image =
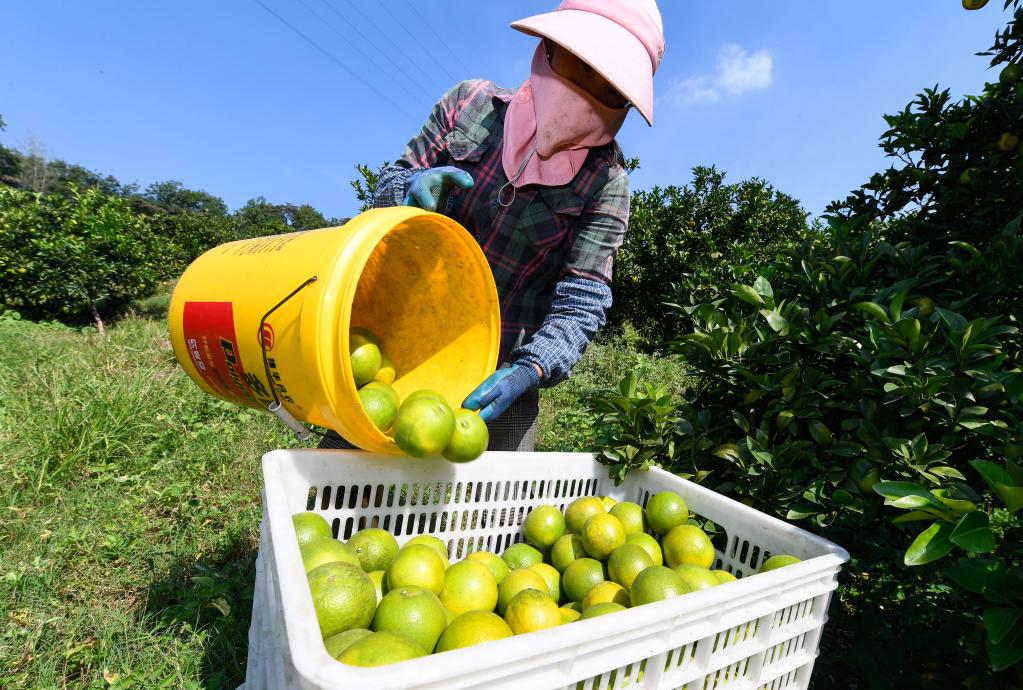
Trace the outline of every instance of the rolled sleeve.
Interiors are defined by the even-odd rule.
[[[572,369],[581,357],[596,333],[605,323],[607,310],[611,307],[612,299],[610,287],[605,283],[575,276],[567,276],[557,283],[549,312],[541,327],[534,335],[530,343],[512,351],[511,358],[515,361],[524,361],[537,364],[543,370],[542,387],[550,387],[568,378]]]

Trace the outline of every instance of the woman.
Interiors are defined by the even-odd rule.
[[[628,223],[629,188],[622,154],[614,138],[632,107],[652,125],[653,76],[663,56],[664,42],[660,15],[654,0],[566,0],[555,11],[514,22],[512,27],[541,39],[532,60],[530,77],[516,90],[501,89],[489,81],[475,80],[458,84],[439,101],[421,132],[410,141],[403,157],[383,172],[374,199],[375,206],[413,205],[450,215],[473,234],[487,257],[497,285],[502,315],[501,366],[463,401],[464,408],[479,409],[490,430],[490,450],[534,450],[539,386],[553,386],[566,378],[601,325],[611,304],[612,265]],[[336,446],[327,439],[320,447]]]

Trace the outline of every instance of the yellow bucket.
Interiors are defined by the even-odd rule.
[[[440,392],[454,408],[496,367],[500,340],[499,303],[494,279],[484,255],[473,237],[454,220],[410,206],[368,210],[339,227],[230,242],[205,252],[187,268],[174,290],[168,315],[174,354],[189,376],[207,392],[228,401],[263,410],[275,402],[298,420],[333,429],[361,449],[401,455],[393,440],[377,429],[361,406],[349,359],[349,328],[362,327],[374,332],[398,373],[393,385],[401,398],[426,387]]]

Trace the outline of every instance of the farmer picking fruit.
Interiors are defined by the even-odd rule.
[[[516,89],[504,89],[487,80],[468,80],[453,86],[436,105],[420,133],[411,139],[402,158],[383,172],[373,200],[376,207],[410,205],[451,216],[473,234],[488,259],[498,290],[502,317],[500,367],[462,401],[462,407],[478,412],[489,428],[489,450],[534,450],[540,386],[554,386],[566,378],[604,321],[611,302],[612,267],[629,221],[629,188],[624,156],[615,139],[631,107],[651,126],[653,117],[653,77],[665,52],[661,17],[654,0],[566,0],[554,11],[513,22],[514,29],[539,38],[528,78]],[[348,447],[333,430],[321,442],[320,447]]]

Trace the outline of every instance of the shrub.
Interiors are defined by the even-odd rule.
[[[631,200],[629,229],[615,263],[614,305],[608,318],[614,328],[627,321],[654,337],[672,334],[679,324],[671,315],[664,316],[663,302],[673,295],[681,295],[686,302],[696,302],[708,298],[721,284],[729,284],[757,271],[785,248],[797,243],[807,230],[806,213],[794,199],[778,191],[762,180],[752,179],[733,184],[725,184],[725,174],[712,167],[695,167],[690,185],[661,187],[633,193]]]
[[[884,639],[899,641],[928,634],[923,628],[950,622],[927,646],[903,643],[887,647],[887,657],[897,658],[884,683],[916,683],[922,675],[941,679],[943,686],[1008,687],[1023,679],[1023,583],[1018,574],[1023,556],[1018,510],[1023,506],[1023,371],[1020,367],[1023,245],[1023,150],[1016,139],[1023,119],[1023,86],[1015,79],[1001,79],[985,86],[981,96],[952,101],[947,91],[928,89],[897,115],[888,116],[882,147],[902,163],[876,175],[844,201],[831,205],[829,225],[754,274],[745,267],[728,268],[740,280],[701,299],[677,302],[672,309],[681,326],[668,341],[698,379],[688,401],[665,400],[658,390],[625,383],[621,391],[603,398],[604,456],[614,477],[654,462],[786,518],[810,521],[834,534],[859,559],[841,596],[846,628],[864,630],[867,612],[886,609]],[[1014,16],[988,53],[999,68],[1023,59],[1023,12],[1013,0]],[[873,682],[858,662],[875,641],[856,639],[848,666],[869,685]],[[891,576],[891,553],[906,547],[902,564],[923,570]],[[892,605],[889,596],[931,602],[931,612]],[[944,569],[937,561],[953,551],[963,558]],[[898,517],[884,506],[910,510]],[[848,675],[839,686],[858,686]]]
[[[143,218],[132,213],[124,199],[104,195],[93,189],[80,193],[76,190],[69,201],[58,195],[43,196],[0,186],[0,301],[29,317],[70,319],[87,312],[102,331],[101,308],[111,308],[146,294],[168,274],[160,241]]]

